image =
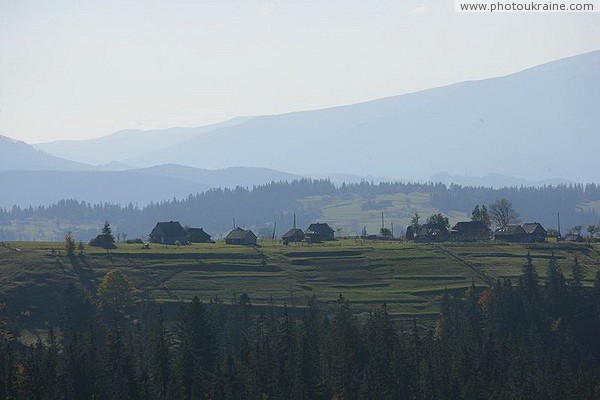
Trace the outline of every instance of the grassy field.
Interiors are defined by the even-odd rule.
[[[376,235],[381,227],[381,211],[385,212],[385,224],[389,229],[391,220],[396,224],[396,228],[409,225],[411,220],[415,213],[419,213],[423,217],[440,212],[429,204],[430,194],[417,192],[408,194],[398,193],[367,196],[359,195],[349,195],[345,197],[313,196],[304,199],[300,202],[318,209],[325,220],[338,229],[341,236],[349,236],[359,234],[365,226],[368,232]],[[466,214],[458,212],[447,212],[446,214],[452,224],[469,218]]]
[[[203,302],[218,297],[228,302],[246,292],[256,307],[271,305],[303,306],[307,296],[315,295],[326,304],[334,302],[340,294],[349,299],[358,312],[367,312],[385,301],[393,314],[399,317],[433,317],[438,311],[440,298],[445,289],[461,294],[474,281],[478,287],[485,287],[487,283],[499,277],[517,277],[529,250],[540,275],[544,276],[548,258],[554,252],[567,277],[575,256],[580,260],[590,285],[600,264],[600,248],[584,244],[548,243],[527,245],[446,243],[442,245],[390,242],[380,242],[346,239],[328,243],[312,245],[300,244],[285,246],[277,241],[263,241],[260,247],[229,246],[222,243],[175,246],[152,245],[150,249],[144,249],[139,245],[121,245],[109,255],[103,250],[86,246],[84,260],[77,260],[75,266],[66,256],[61,243],[20,242],[4,243],[0,248],[0,302],[6,302],[9,317],[24,325],[55,321],[58,316],[63,288],[68,282],[93,290],[109,268],[116,268],[125,272],[135,285],[138,298],[148,298],[168,304],[177,304],[198,295]]]

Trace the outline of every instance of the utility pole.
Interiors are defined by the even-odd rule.
[[[558,227],[558,238],[562,237],[561,236],[560,218],[560,212],[557,213]]]
[[[383,231],[384,227],[384,212],[382,212],[381,215],[381,228]]]
[[[294,212],[293,219],[293,229],[296,229],[296,215]]]

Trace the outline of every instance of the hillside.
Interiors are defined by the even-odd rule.
[[[370,311],[375,306],[386,302],[389,311],[398,317],[433,317],[439,310],[439,301],[445,290],[461,293],[474,282],[479,288],[500,277],[518,278],[527,252],[531,253],[539,274],[543,279],[550,254],[554,251],[559,265],[568,277],[575,255],[584,267],[586,285],[590,285],[600,262],[599,247],[550,243],[533,245],[471,244],[446,244],[442,247],[423,244],[345,240],[326,244],[284,246],[279,242],[263,241],[260,248],[225,245],[221,242],[178,247],[157,245],[145,250],[138,245],[120,245],[108,257],[104,250],[85,247],[85,258],[72,260],[51,250],[62,250],[63,243],[6,243],[0,247],[0,272],[6,279],[0,280],[0,297],[8,306],[11,323],[29,329],[40,328],[45,321],[54,322],[58,316],[63,288],[70,283],[93,290],[109,268],[117,268],[131,278],[139,294],[167,304],[176,305],[197,295],[205,302],[218,297],[226,302],[246,292],[255,307],[286,304],[290,307],[303,306],[307,296],[315,295],[326,304],[333,304],[341,293],[352,302],[354,308],[360,312]]]
[[[88,170],[92,168],[88,165],[59,158],[37,149],[21,141],[15,140],[5,136],[0,136],[0,171],[17,170]]]

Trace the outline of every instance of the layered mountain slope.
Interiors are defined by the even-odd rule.
[[[249,117],[240,117],[220,123],[206,126],[185,128],[177,127],[164,129],[150,130],[126,129],[101,138],[88,140],[63,140],[34,144],[36,148],[47,152],[56,156],[76,161],[88,163],[95,165],[104,165],[113,162],[121,162],[126,159],[135,157],[164,148],[207,133],[222,127],[228,127],[244,122]]]
[[[363,175],[368,174],[401,177],[424,178],[443,170],[453,174],[482,174],[495,172],[535,180],[557,177],[581,181],[598,180],[597,171],[600,165],[597,149],[600,144],[600,51],[555,61],[504,77],[469,82],[357,104],[327,109],[251,118],[237,125],[217,129],[211,132],[126,161],[134,165],[150,165],[173,162],[206,168],[222,168],[237,165],[272,168],[298,173],[342,172]]]
[[[15,140],[5,136],[0,136],[0,171],[15,170],[88,170],[92,168],[88,165],[59,158],[37,149],[21,141]]]

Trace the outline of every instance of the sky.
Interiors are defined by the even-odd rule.
[[[455,82],[506,75],[545,62],[600,49],[600,14],[477,14],[455,13],[453,0],[365,0],[275,1],[250,0],[188,1],[60,1],[0,0],[0,134],[32,143],[61,139],[91,139],[129,128],[152,129],[180,126],[201,126],[238,116],[272,114],[349,104],[441,86]]]

